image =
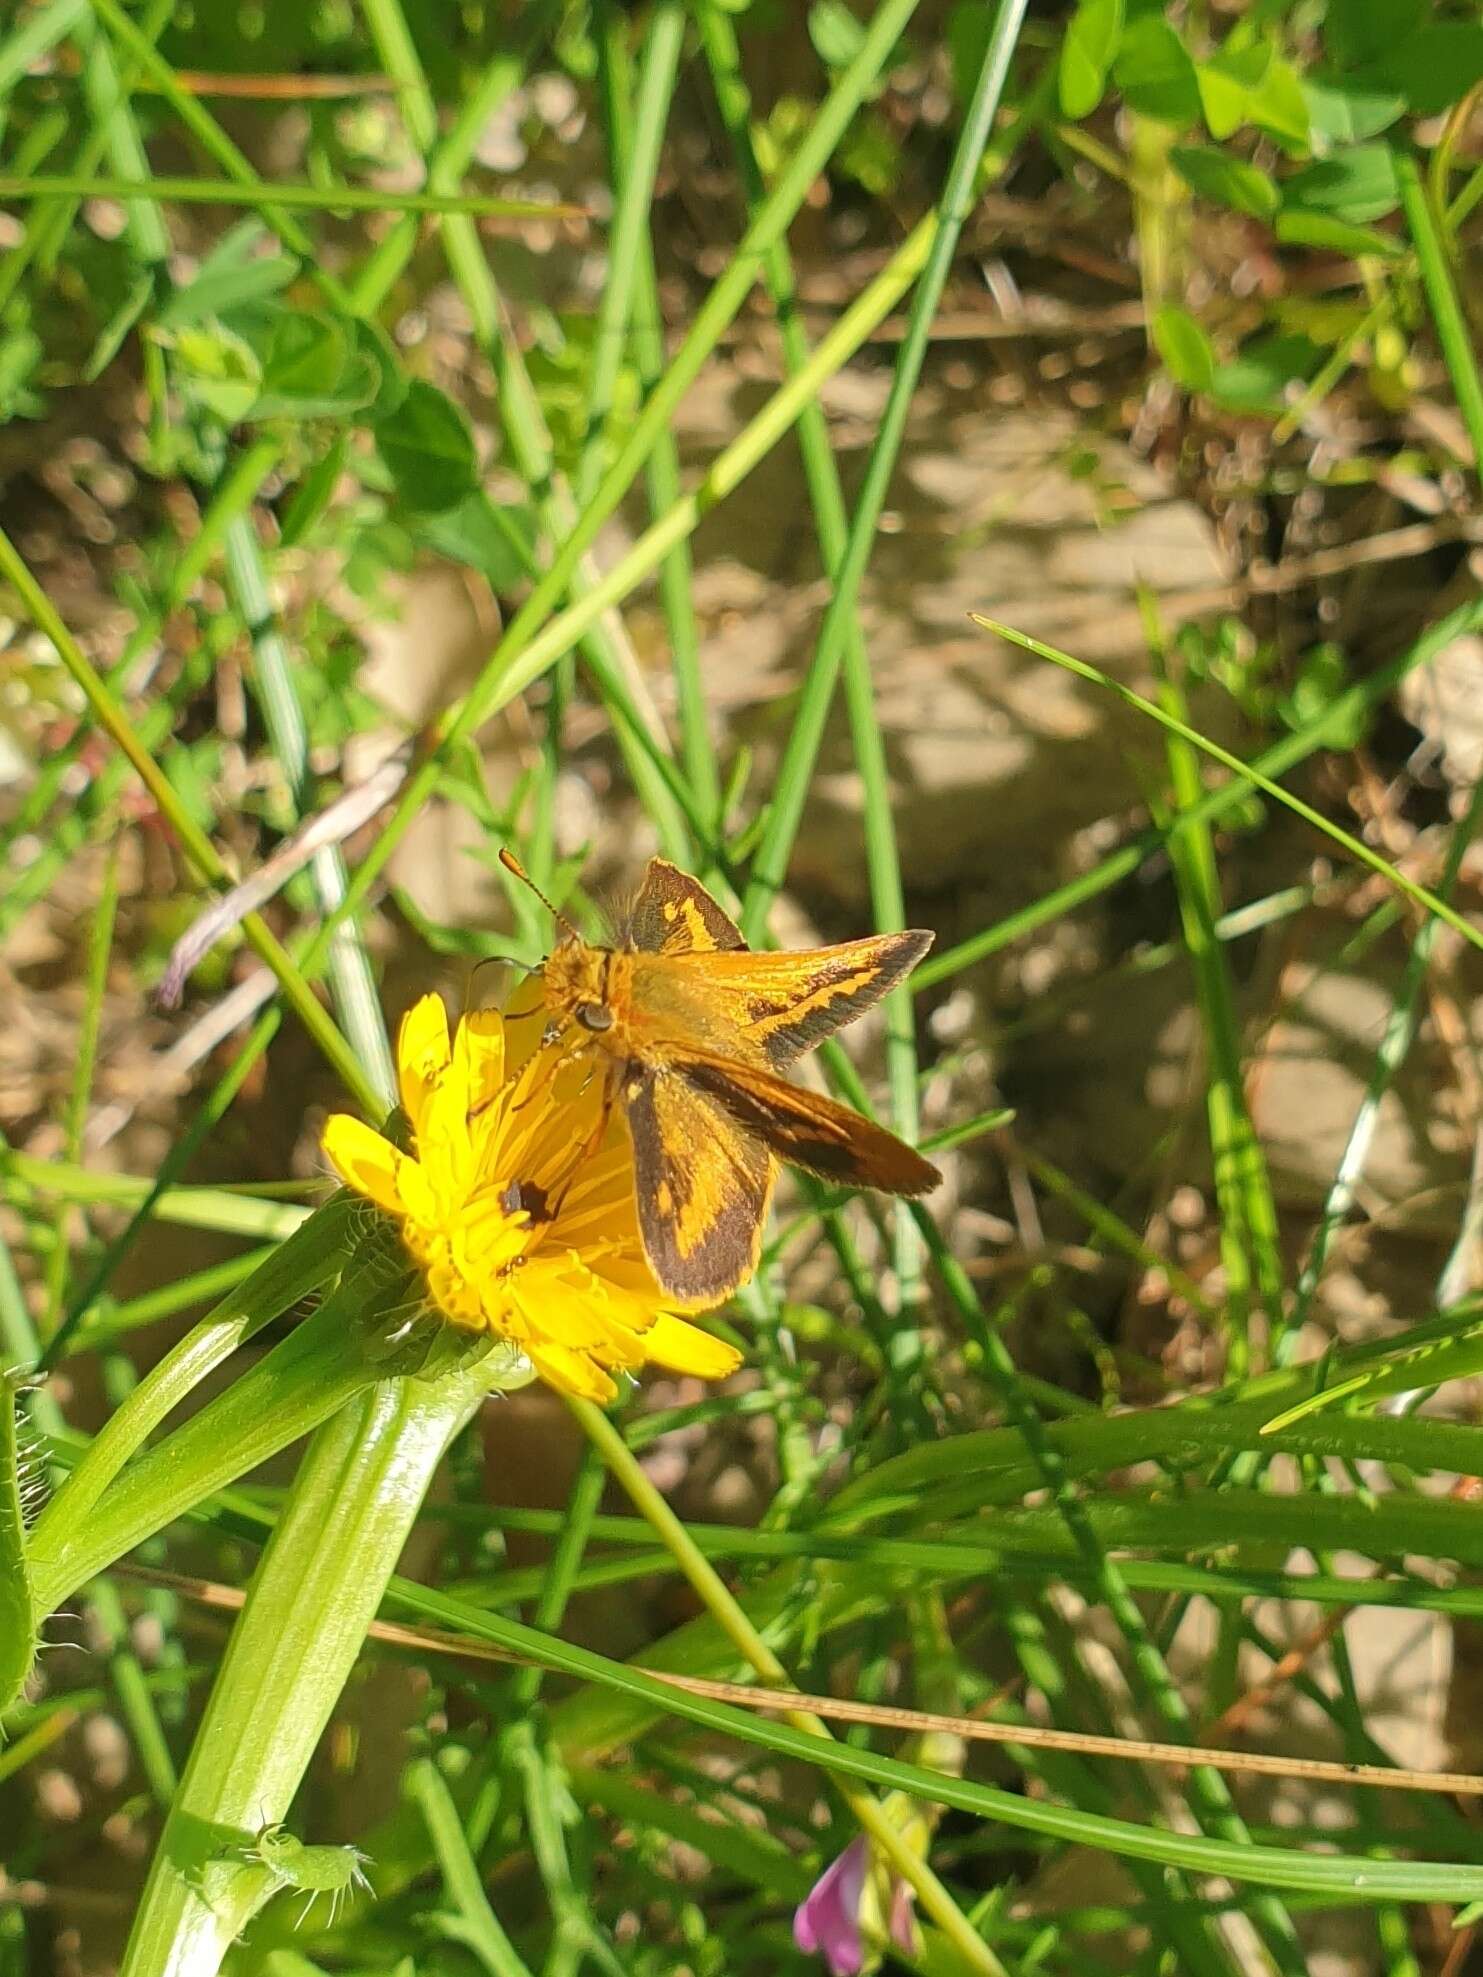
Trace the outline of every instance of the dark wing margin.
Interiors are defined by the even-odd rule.
[[[776,1171],[771,1153],[682,1077],[634,1064],[628,1067],[620,1088],[635,1159],[635,1195],[643,1246],[657,1282],[673,1297],[695,1305],[719,1303],[755,1272]]]
[[[639,888],[618,931],[619,944],[640,951],[671,954],[741,950],[747,945],[734,923],[699,881],[667,860],[657,857],[651,859]]]
[[[906,978],[931,945],[934,935],[921,929],[869,936],[810,953],[789,952],[778,958],[784,964],[792,964],[782,976],[775,1002],[764,989],[749,1000],[756,1035],[769,1062],[780,1070],[865,1012]],[[798,982],[806,976],[807,985],[800,994]]]
[[[698,1055],[684,1057],[678,1067],[685,1081],[751,1136],[761,1140],[779,1159],[845,1185],[910,1196],[926,1193],[941,1183],[940,1171],[914,1148],[874,1122],[835,1101],[757,1068]]]

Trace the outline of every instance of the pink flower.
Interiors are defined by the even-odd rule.
[[[913,1908],[914,1890],[883,1862],[873,1860],[864,1834],[857,1837],[827,1868],[795,1912],[794,1941],[807,1954],[823,1954],[832,1977],[856,1977],[880,1963],[886,1907],[889,1911],[889,1939],[909,1954],[918,1947]]]

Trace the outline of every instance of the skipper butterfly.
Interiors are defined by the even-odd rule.
[[[865,1117],[780,1075],[794,1060],[867,1010],[906,976],[932,943],[929,931],[902,931],[800,952],[752,952],[730,918],[698,881],[658,856],[651,863],[610,947],[591,946],[567,923],[543,969],[543,992],[553,1031],[574,1024],[607,1060],[608,1092],[623,1110],[634,1153],[636,1201],[643,1244],[657,1283],[671,1296],[697,1306],[720,1302],[755,1271],[779,1159],[839,1183],[916,1196],[939,1184],[940,1172],[912,1147]],[[502,849],[505,867],[531,885],[516,859]]]

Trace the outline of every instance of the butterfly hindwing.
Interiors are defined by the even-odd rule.
[[[905,1195],[923,1194],[941,1182],[940,1172],[918,1151],[876,1123],[825,1096],[794,1085],[759,1066],[696,1052],[676,1058],[676,1070],[693,1092],[707,1100],[746,1135],[760,1141],[781,1160],[842,1183]]]
[[[640,951],[670,955],[745,950],[746,944],[737,927],[701,883],[666,859],[652,858],[619,932],[620,944]]]
[[[626,1067],[619,1087],[634,1153],[636,1207],[645,1251],[658,1284],[679,1300],[700,1305],[718,1303],[756,1270],[776,1167],[766,1147],[740,1127],[703,1092],[672,1071],[633,1063]]]

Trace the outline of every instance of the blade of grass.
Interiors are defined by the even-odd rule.
[[[78,686],[99,725],[110,736],[144,784],[200,877],[210,883],[228,883],[231,877],[219,854],[146,748],[113,693],[92,666],[9,539],[0,530],[0,573],[8,579],[34,623],[51,641],[65,669]],[[363,1107],[375,1114],[379,1096],[331,1017],[318,1001],[299,968],[259,916],[250,914],[241,922],[245,936],[276,976],[284,995],[332,1067]]]
[[[700,673],[699,636],[692,594],[692,565],[687,543],[679,542],[659,565],[660,594],[669,634],[683,769],[699,810],[700,842],[707,851],[719,840],[723,824],[721,788]],[[643,392],[652,393],[662,377],[665,361],[663,327],[650,227],[639,229],[634,255],[636,284],[631,327],[633,355]],[[627,184],[637,106],[631,101],[627,67],[619,58],[625,46],[610,11],[609,32],[600,43],[608,125],[611,175],[619,185]],[[678,448],[668,427],[659,434],[645,472],[650,519],[656,521],[680,500],[682,493]],[[706,877],[713,876],[716,860],[708,855]]]
[[[90,924],[83,987],[83,1006],[64,1130],[64,1158],[71,1163],[79,1162],[91,1097],[118,903],[119,850],[116,841],[105,855],[97,905]],[[70,1255],[67,1233],[71,1217],[70,1204],[60,1201],[54,1228],[55,1242],[47,1265],[45,1313],[41,1328],[42,1340],[49,1338],[61,1323]]]
[[[1021,1387],[1019,1373],[1000,1332],[987,1321],[963,1265],[948,1248],[933,1218],[921,1204],[911,1206],[939,1280],[977,1347],[980,1362],[1024,1444],[1073,1545],[1126,1642],[1137,1694],[1174,1739],[1192,1742],[1194,1729],[1188,1706],[1118,1565],[1110,1558],[1071,1479],[1054,1437]],[[1242,1846],[1252,1843],[1224,1780],[1207,1766],[1191,1766],[1188,1781],[1190,1806],[1204,1831],[1220,1841]],[[1291,1919],[1277,1898],[1260,1894],[1251,1900],[1247,1911],[1277,1965],[1297,1976],[1303,1965]]]
[[[615,1425],[591,1403],[573,1400],[568,1404],[606,1464],[644,1516],[740,1656],[766,1684],[791,1687],[784,1666],[762,1638],[631,1453]],[[869,1793],[841,1787],[841,1793],[861,1830],[916,1893],[921,1909],[942,1931],[970,1969],[1005,1977],[1001,1963],[924,1860],[912,1850]],[[788,1721],[809,1742],[839,1749],[823,1720],[811,1714],[789,1712]]]
[[[1483,600],[1470,599],[1445,616],[1389,662],[1333,699],[1322,712],[1264,751],[1251,766],[1271,779],[1283,775],[1376,708],[1406,674],[1429,662],[1453,640],[1483,625]],[[928,957],[913,973],[912,986],[918,992],[933,986],[1107,892],[1135,874],[1148,857],[1164,849],[1164,833],[1150,829],[1100,862],[1090,871],[940,955]],[[1249,800],[1248,784],[1239,778],[1207,791],[1181,822],[1216,819]]]
[[[682,1716],[709,1729],[866,1783],[898,1790],[1019,1829],[1206,1874],[1215,1873],[1273,1888],[1310,1889],[1349,1901],[1437,1899],[1453,1903],[1476,1899],[1483,1890],[1483,1866],[1308,1853],[1291,1847],[1249,1847],[1122,1821],[1023,1797],[875,1754],[671,1689],[652,1677],[516,1623],[473,1612],[433,1590],[396,1578],[388,1589],[393,1606],[436,1624],[450,1626],[545,1662],[551,1669],[624,1693],[651,1711]]]
[[[293,822],[301,821],[312,808],[313,790],[309,765],[308,733],[288,652],[271,600],[256,531],[249,516],[243,515],[228,523],[224,545],[229,591],[251,639],[255,681],[267,732],[289,789]],[[339,1021],[385,1114],[397,1104],[396,1080],[386,1026],[361,928],[352,915],[339,920],[329,948],[329,972]],[[312,878],[321,913],[331,915],[345,898],[348,879],[343,853],[337,844],[316,851],[311,863]]]
[[[1170,831],[1169,850],[1209,1059],[1205,1091],[1225,1279],[1226,1315],[1223,1324],[1233,1377],[1243,1378],[1251,1369],[1251,1301],[1253,1289],[1272,1330],[1280,1327],[1283,1316],[1283,1282],[1276,1208],[1265,1158],[1246,1104],[1239,1023],[1226,955],[1214,930],[1222,909],[1216,854],[1208,822],[1198,821]],[[1171,735],[1167,750],[1176,816],[1187,819],[1203,791],[1195,751]],[[1151,594],[1144,591],[1140,600],[1162,674],[1165,709],[1182,721],[1187,709],[1182,690],[1166,671],[1167,660]]]
[[[972,619],[991,633],[1100,687],[1233,772],[1245,784],[1258,789],[1315,828],[1426,911],[1447,922],[1473,946],[1483,950],[1483,933],[1455,908],[1399,871],[1392,863],[1273,780],[1255,764],[1244,761],[1098,668],[975,612]],[[1331,707],[1322,724],[1331,727],[1333,711]]]
[[[448,219],[441,236],[450,271],[470,314],[474,335],[495,370],[497,406],[513,460],[531,492],[555,555],[545,572],[533,569],[534,587],[526,609],[545,586],[550,605],[567,593],[577,601],[596,584],[596,567],[586,550],[570,558],[559,583],[553,574],[577,528],[578,515],[555,469],[552,444],[520,347],[505,318],[504,306],[473,222],[461,216]],[[618,721],[618,739],[635,785],[670,857],[683,860],[688,849],[687,833],[661,724],[643,692],[640,671],[616,612],[597,612],[583,628],[581,649],[605,702]],[[400,0],[364,0],[364,10],[382,64],[399,84],[402,112],[412,141],[430,158],[437,140],[438,111]],[[404,792],[403,802],[386,827],[395,843],[415,807]]]
[[[1483,477],[1483,381],[1479,372],[1475,342],[1457,293],[1442,233],[1413,150],[1408,145],[1394,144],[1391,151],[1404,218],[1413,243],[1433,323],[1472,448],[1475,475]]]
[[[908,411],[930,339],[932,324],[955,254],[962,227],[973,204],[981,159],[989,139],[1028,0],[1001,0],[937,208],[937,223],[913,298],[887,401],[871,446],[843,557],[831,574],[832,594],[774,781],[773,799],[753,861],[739,924],[750,940],[759,935],[773,896],[785,878],[858,593],[904,433]],[[806,365],[794,373],[795,378],[808,374]]]
[[[547,202],[508,199],[458,191],[403,192],[338,182],[332,187],[309,182],[259,179],[249,171],[231,181],[163,175],[34,174],[24,177],[0,173],[0,198],[21,202],[53,198],[70,200],[109,199],[124,203],[196,205],[285,209],[333,215],[340,212],[399,212],[408,214],[550,220],[588,217],[581,208]],[[309,253],[302,236],[294,251]]]
[[[640,246],[646,237],[657,168],[685,30],[685,12],[678,0],[656,0],[648,21],[627,143],[615,151],[617,197],[608,241],[607,276],[597,310],[594,347],[587,389],[586,428],[574,489],[579,506],[587,506],[597,491],[611,439],[609,428],[639,279]],[[622,40],[629,25],[625,10],[606,3],[597,13],[599,59],[610,70],[608,96],[611,104],[614,63],[626,63]],[[626,74],[618,85],[626,96]]]

